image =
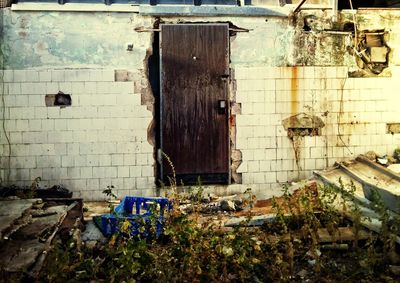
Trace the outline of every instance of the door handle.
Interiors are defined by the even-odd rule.
[[[221,114],[225,114],[227,109],[227,101],[225,100],[218,100],[218,113]]]

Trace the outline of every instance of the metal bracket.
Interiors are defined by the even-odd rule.
[[[161,29],[152,28],[138,27],[134,29],[137,32],[161,32]],[[228,28],[228,31],[237,32],[248,32],[253,30],[251,29],[233,28],[232,28]]]
[[[307,0],[302,0],[296,7],[293,12],[295,14],[299,12],[302,6],[306,1]]]

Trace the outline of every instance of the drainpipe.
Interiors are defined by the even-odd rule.
[[[301,0],[295,8],[293,12],[295,14],[299,12],[302,6],[306,1],[307,0]]]
[[[338,18],[338,0],[331,0],[332,6],[332,17],[331,15],[332,22],[337,22]]]

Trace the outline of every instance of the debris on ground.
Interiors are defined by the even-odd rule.
[[[35,182],[30,186],[24,186],[22,187],[13,185],[9,186],[0,186],[0,198],[14,197],[25,198],[71,198],[73,194],[66,188],[62,185],[55,185],[49,188],[40,187],[39,182]]]
[[[387,208],[388,208],[394,212],[400,213],[400,209],[399,205],[400,201],[400,175],[398,175],[394,172],[360,155],[354,160],[338,163],[337,162],[335,167],[315,172],[315,175],[328,184],[338,187],[343,186],[347,187],[351,185],[355,190],[355,195],[359,200],[366,201],[371,201],[374,197],[374,193],[378,193]]]
[[[400,176],[397,172],[397,159],[369,152],[354,159],[336,163],[334,167],[314,172],[315,179],[285,185],[281,196],[258,201],[248,192],[227,196],[203,195],[201,190],[175,199],[173,209],[166,209],[172,199],[128,197],[122,201],[94,202],[85,203],[85,212],[81,200],[70,198],[44,198],[4,200],[0,208],[0,225],[1,241],[0,254],[6,263],[2,271],[11,274],[25,269],[27,278],[39,279],[60,277],[66,280],[99,281],[153,281],[162,280],[178,281],[183,278],[189,282],[201,277],[209,281],[239,281],[270,282],[277,281],[300,282],[372,281],[393,282],[400,275],[400,233],[399,224]],[[207,269],[211,264],[216,272]],[[153,220],[146,223],[146,215]],[[154,223],[156,229],[148,230]],[[168,202],[162,206],[161,200]]]
[[[72,194],[68,190],[61,186],[54,186],[49,189],[44,189],[36,188],[34,194],[29,193],[30,188],[20,188],[13,186],[0,188],[0,195],[6,198],[0,199],[0,257],[2,258],[1,271],[5,274],[11,275],[22,270],[25,271],[27,278],[37,278],[41,270],[47,255],[52,249],[53,242],[56,237],[60,239],[69,239],[73,230],[83,228],[83,223],[77,227],[77,218],[81,224],[83,220],[82,207],[83,204],[82,199],[75,199],[71,198]],[[28,197],[33,195],[37,198],[18,198],[21,197]],[[36,196],[42,196],[40,199]],[[63,196],[67,198],[58,197]]]
[[[379,158],[379,155],[376,159],[377,163],[381,164],[382,165],[387,165],[389,161],[387,155],[385,155],[381,156]]]

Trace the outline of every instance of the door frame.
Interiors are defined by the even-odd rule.
[[[165,158],[162,151],[164,138],[163,135],[163,92],[162,59],[163,54],[162,49],[162,27],[165,26],[222,26],[226,27],[227,33],[227,44],[225,52],[226,59],[227,65],[228,78],[225,89],[227,101],[227,110],[226,121],[225,121],[228,132],[226,137],[227,141],[227,160],[228,176],[227,180],[225,184],[227,185],[231,184],[231,132],[229,120],[231,113],[230,81],[231,77],[230,64],[230,44],[229,23],[223,23],[217,22],[219,23],[164,23],[160,24],[159,41],[159,92],[158,115],[158,120],[159,127],[157,127],[159,132],[159,138],[158,147],[156,153],[156,157],[158,168],[158,177],[161,182],[164,182],[164,172],[163,159]]]

